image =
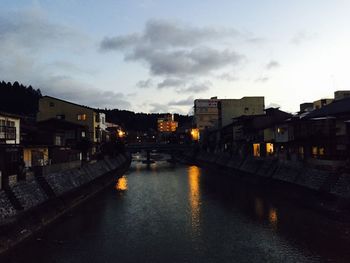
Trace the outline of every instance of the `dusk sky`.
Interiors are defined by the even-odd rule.
[[[222,98],[240,98],[244,96],[265,96],[265,106],[281,106],[282,110],[296,112],[300,103],[333,96],[335,90],[350,89],[350,14],[350,0],[296,0],[292,1],[262,0],[171,1],[161,0],[105,0],[101,1],[83,0],[53,0],[41,1],[1,0],[0,19],[0,80],[15,81],[41,89],[43,94],[57,97],[93,107],[126,109],[138,112],[177,112],[186,114],[190,112],[195,98],[208,98],[215,96]]]

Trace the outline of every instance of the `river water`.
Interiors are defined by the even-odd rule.
[[[107,189],[72,212],[42,234],[36,239],[29,242],[13,253],[9,262],[20,263],[25,262],[46,263],[131,262],[350,262],[350,234],[348,225],[327,217],[268,191],[256,185],[241,182],[232,176],[222,174],[218,171],[183,165],[158,162],[148,167],[140,162],[133,161],[129,172],[117,181],[114,186]]]

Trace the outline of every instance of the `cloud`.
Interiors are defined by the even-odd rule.
[[[44,49],[51,49],[59,47],[62,48],[70,46],[74,42],[79,42],[80,47],[75,50],[79,50],[86,40],[87,36],[76,30],[68,26],[60,24],[55,24],[50,22],[44,10],[37,8],[32,8],[19,11],[6,13],[2,12],[0,14],[0,36],[1,48],[13,49],[17,48],[28,50],[28,48],[32,52],[38,53]]]
[[[43,94],[53,96],[87,106],[105,108],[130,108],[131,106],[123,94],[119,92],[98,90],[98,88],[80,79],[81,75],[91,75],[95,71],[82,68],[64,57],[63,53],[77,54],[82,50],[86,51],[86,47],[94,47],[89,37],[80,31],[63,24],[52,23],[42,8],[30,8],[6,13],[0,11],[0,59],[1,79],[8,81],[18,81],[26,85],[31,85],[35,88],[40,88]],[[59,56],[59,61],[55,58]]]
[[[266,65],[266,69],[269,70],[280,67],[280,66],[279,62],[275,61],[276,60],[272,60],[267,64]]]
[[[105,51],[116,51],[121,52],[124,56],[125,61],[131,61],[140,63],[148,68],[151,75],[163,79],[157,86],[160,89],[167,88],[171,88],[178,92],[194,92],[207,90],[207,88],[192,87],[184,88],[185,86],[189,86],[194,79],[201,81],[203,77],[211,76],[216,72],[228,68],[232,71],[245,60],[245,56],[239,53],[233,49],[233,44],[228,46],[225,40],[242,38],[249,42],[248,37],[234,29],[230,28],[196,27],[183,23],[164,20],[151,20],[146,23],[143,32],[111,37],[107,36],[100,42],[100,50]],[[224,43],[227,48],[222,48]]]
[[[197,83],[193,83],[189,86],[187,88],[179,89],[176,91],[179,93],[198,93],[206,91],[208,91],[212,85],[213,84],[209,81],[204,81],[206,82]]]
[[[131,105],[126,99],[126,97],[123,93],[111,91],[106,91],[100,90],[86,83],[80,82],[73,78],[69,76],[64,76],[54,76],[38,80],[35,86],[41,90],[45,90],[45,94],[63,99],[74,102],[80,104],[92,107],[105,108],[113,108],[130,109]]]
[[[239,79],[232,74],[230,73],[223,73],[221,74],[217,76],[215,76],[219,79],[231,82],[238,81]]]
[[[126,56],[126,60],[139,61],[146,62],[148,65],[152,74],[158,76],[175,76],[180,77],[197,75],[208,74],[226,66],[234,66],[240,63],[244,57],[236,52],[228,50],[218,50],[207,47],[198,47],[191,50],[183,50],[165,51],[155,50],[151,47],[136,48],[133,53]]]
[[[270,103],[265,107],[266,109],[271,108],[279,108],[282,106],[280,104],[274,103]]]
[[[299,45],[303,43],[311,40],[315,38],[316,36],[316,34],[311,34],[304,31],[301,31],[297,33],[290,39],[290,43],[291,43],[295,45]]]
[[[151,113],[168,113],[169,111],[169,106],[165,104],[155,103],[150,103],[149,106],[151,107],[150,110]]]
[[[262,77],[258,78],[254,81],[257,82],[265,83],[269,81],[269,77]]]
[[[170,88],[182,86],[186,84],[186,80],[182,79],[175,79],[169,78],[171,79],[164,79],[162,82],[158,83],[157,87],[160,89],[165,88]]]
[[[149,88],[153,87],[153,83],[152,79],[148,79],[146,80],[142,80],[137,82],[136,86],[139,88]]]
[[[191,47],[204,42],[211,41],[217,41],[218,39],[235,38],[242,36],[236,29],[204,27],[205,28],[194,27],[184,23],[165,20],[149,20],[145,26],[144,32],[141,34],[136,34],[136,33],[123,36],[111,37],[105,37],[100,44],[100,49],[104,51],[111,50],[123,50],[123,49],[136,47],[142,45],[146,45],[154,47],[155,49],[173,47]]]
[[[191,96],[186,99],[175,101],[170,101],[169,104],[171,106],[188,106],[193,105],[194,101],[194,97],[192,96]]]

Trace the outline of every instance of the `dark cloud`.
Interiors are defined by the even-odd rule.
[[[279,62],[275,61],[276,60],[272,60],[267,64],[266,65],[266,69],[270,70],[276,68],[280,67],[280,66]]]
[[[79,42],[80,46],[84,45],[87,36],[76,30],[65,25],[51,23],[44,11],[38,8],[28,9],[20,11],[5,13],[0,11],[0,45],[3,49],[7,47],[12,48],[31,49],[31,51],[38,52],[44,48],[49,49],[60,47],[60,48],[70,46],[74,42]]]
[[[11,81],[18,81],[26,85],[31,85],[36,88],[40,88],[43,93],[49,95],[92,107],[109,108],[130,108],[131,106],[122,93],[111,91],[103,91],[79,79],[79,75],[94,74],[94,70],[87,70],[70,61],[64,59],[62,55],[65,51],[79,53],[87,47],[93,47],[93,44],[85,34],[75,29],[63,24],[52,23],[49,18],[43,10],[39,8],[33,8],[6,13],[0,11],[0,62],[1,76],[4,80]],[[53,59],[57,54],[62,58],[59,60]]]
[[[186,99],[175,101],[170,101],[169,104],[171,106],[188,106],[193,105],[194,101],[194,97],[192,96],[191,96]]]
[[[153,83],[152,79],[148,79],[146,80],[142,80],[138,82],[137,82],[136,86],[139,88],[149,88],[153,87]]]
[[[111,91],[103,91],[96,88],[86,83],[80,82],[73,78],[69,76],[51,76],[53,77],[44,78],[40,80],[36,83],[35,87],[39,88],[45,91],[45,94],[67,100],[92,107],[105,108],[111,108],[130,109],[131,105],[126,99],[126,97],[123,93]]]
[[[238,81],[239,79],[232,74],[230,73],[223,73],[219,75],[218,74],[217,78],[223,80],[231,82]]]
[[[151,103],[148,105],[152,108],[150,108],[150,112],[155,113],[168,113],[169,111],[169,106],[166,104],[155,103]]]
[[[206,91],[208,91],[212,85],[213,84],[209,81],[205,81],[207,82],[197,83],[193,83],[189,86],[187,88],[179,89],[176,91],[179,93],[198,93]]]
[[[150,70],[153,75],[164,76],[177,76],[179,77],[195,75],[208,74],[214,71],[222,68],[226,66],[234,66],[240,63],[244,57],[236,52],[228,50],[218,50],[207,47],[197,47],[191,50],[156,50],[151,47],[142,47],[134,50],[133,53],[127,55],[126,60],[141,61],[146,62],[149,66]]]
[[[158,83],[157,87],[160,89],[165,88],[172,88],[182,86],[186,84],[187,82],[186,80],[182,79],[164,79],[162,82]]]
[[[201,80],[202,77],[208,77],[213,73],[227,67],[234,68],[244,60],[245,56],[237,52],[231,48],[220,48],[222,41],[229,39],[246,38],[241,33],[234,29],[206,27],[196,27],[178,22],[171,22],[164,20],[151,20],[146,23],[144,31],[140,33],[104,38],[100,44],[100,49],[104,51],[109,51],[113,50],[123,52],[125,61],[132,61],[139,62],[146,65],[152,75],[158,77],[165,78],[156,86],[159,88],[172,88],[176,91],[192,92],[208,90],[206,88],[192,87],[184,88],[190,85],[194,78]]]
[[[229,38],[236,38],[241,35],[236,29],[214,28],[208,27],[204,28],[194,27],[184,23],[164,20],[149,20],[146,24],[143,34],[131,34],[123,36],[111,37],[105,37],[100,46],[101,50],[122,50],[128,48],[132,48],[141,45],[147,45],[157,49],[161,48],[176,47],[192,47],[198,44],[209,41],[217,41],[218,39]]]

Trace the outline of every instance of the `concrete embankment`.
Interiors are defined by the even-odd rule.
[[[130,157],[121,154],[116,157],[107,158],[93,163],[86,164],[79,168],[72,169],[61,172],[53,173],[42,176],[34,176],[18,183],[5,190],[0,190],[0,256],[23,241],[30,238],[73,208],[100,191],[109,185],[119,177],[129,168],[130,162]]]
[[[348,171],[331,171],[319,169],[301,163],[284,161],[284,163],[275,159],[258,159],[251,157],[242,158],[238,156],[231,156],[224,153],[216,154],[204,152],[192,152],[185,153],[181,158],[184,161],[201,166],[206,166],[218,168],[224,170],[230,175],[234,175],[244,180],[248,180],[274,190],[281,191],[285,195],[293,199],[298,199],[306,205],[311,204],[318,209],[336,212],[349,210],[350,204],[350,175]]]

